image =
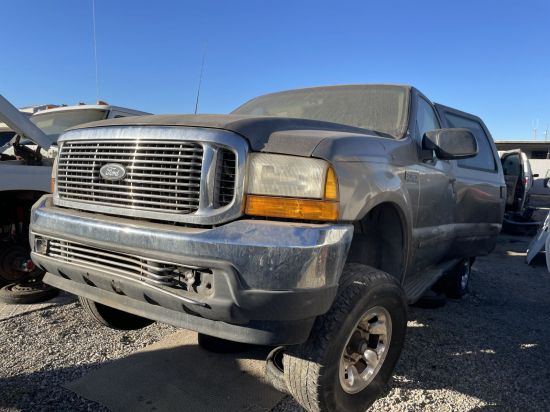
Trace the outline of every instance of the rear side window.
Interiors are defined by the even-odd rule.
[[[455,128],[466,128],[470,130],[476,138],[478,146],[478,153],[475,157],[458,160],[458,164],[460,167],[471,168],[480,170],[495,171],[496,167],[493,151],[489,141],[489,139],[480,123],[478,121],[460,116],[450,113],[445,113],[445,117],[450,127]]]

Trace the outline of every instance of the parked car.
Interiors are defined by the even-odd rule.
[[[228,115],[189,115],[149,116],[103,121],[77,127],[61,135],[53,195],[45,195],[33,206],[31,224],[32,259],[46,273],[45,282],[79,296],[84,310],[101,324],[120,329],[135,329],[159,321],[199,332],[199,344],[208,349],[221,350],[231,341],[278,346],[268,359],[266,370],[275,387],[290,393],[308,411],[364,411],[381,394],[400,355],[405,338],[408,304],[416,301],[435,284],[451,296],[459,297],[467,291],[472,260],[493,250],[504,214],[506,188],[500,160],[489,132],[479,117],[431,102],[414,87],[387,85],[358,85],[301,89],[266,95],[249,101]]]
[[[506,211],[512,213],[526,214],[526,209],[529,205],[529,195],[534,181],[534,177],[539,177],[533,175],[529,160],[526,154],[519,149],[507,151],[500,154],[504,176],[507,188]]]
[[[0,291],[0,299],[6,302],[18,303],[35,301],[44,299],[55,293],[51,288],[45,288],[39,281],[43,275],[42,271],[34,266],[30,258],[30,250],[28,246],[28,233],[30,210],[33,203],[44,194],[50,192],[52,165],[58,152],[57,139],[64,130],[79,124],[103,119],[141,115],[146,113],[130,109],[105,104],[52,107],[51,105],[28,108],[29,113],[22,113],[0,96],[0,119],[6,123],[10,130],[11,138],[18,134],[15,141],[2,146],[0,168],[0,286],[4,286]]]

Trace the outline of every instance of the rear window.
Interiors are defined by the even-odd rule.
[[[476,138],[478,146],[478,153],[475,157],[464,159],[457,160],[458,165],[461,167],[476,169],[480,170],[495,171],[496,167],[493,150],[488,138],[482,126],[478,121],[450,113],[446,112],[445,117],[450,127],[455,128],[467,128],[473,133]]]

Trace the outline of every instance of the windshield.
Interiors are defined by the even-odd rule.
[[[353,86],[337,86],[301,89],[261,96],[246,103],[232,112],[232,114],[288,117],[333,122],[372,130],[388,134],[396,138],[402,138],[406,131],[408,118],[409,91],[407,87],[401,86],[371,85],[355,85]]]
[[[96,109],[76,109],[74,110],[58,111],[38,113],[30,117],[30,120],[46,134],[51,140],[54,145],[57,141],[59,135],[67,129],[78,125],[94,121],[103,120],[106,116],[106,110]],[[30,140],[25,140],[23,143],[29,144]]]

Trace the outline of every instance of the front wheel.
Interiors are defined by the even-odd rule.
[[[79,301],[82,307],[89,317],[98,323],[113,329],[122,330],[135,330],[143,328],[152,324],[154,321],[101,304],[80,296]]]
[[[302,407],[311,412],[324,411],[365,411],[379,397],[384,393],[403,346],[406,332],[407,308],[405,296],[398,282],[388,274],[360,264],[350,264],[345,267],[339,292],[329,312],[317,319],[308,340],[303,344],[287,348],[283,360],[285,378],[289,391]]]

